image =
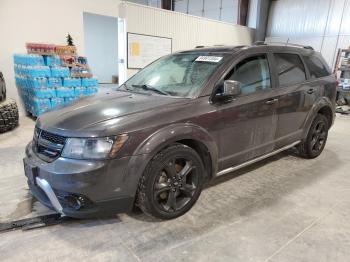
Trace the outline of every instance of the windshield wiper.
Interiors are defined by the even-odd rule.
[[[123,84],[120,86],[116,88],[119,89],[123,87],[124,90],[128,91],[132,91],[132,89],[124,83],[125,84]]]
[[[139,85],[133,84],[132,87],[141,88],[144,90],[157,92],[158,93],[164,95],[170,95],[170,94],[164,91],[158,89],[149,85],[145,84]]]

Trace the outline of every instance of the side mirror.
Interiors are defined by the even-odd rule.
[[[235,97],[241,94],[241,83],[237,81],[233,80],[225,80],[224,83],[223,94],[224,96],[228,96]]]
[[[241,94],[241,83],[237,81],[233,80],[225,80],[222,88],[222,92],[215,95],[215,99],[216,101],[225,102],[229,102],[233,100],[233,98]]]

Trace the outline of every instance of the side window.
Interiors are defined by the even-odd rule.
[[[269,67],[267,59],[265,55],[256,56],[247,58],[237,64],[234,68],[225,78],[225,80],[235,80],[241,82],[241,88],[242,94],[249,94],[254,92],[271,88]]]
[[[298,84],[303,82],[306,81],[306,77],[305,70],[304,66],[299,56],[295,54],[279,53],[274,54],[275,57],[276,67],[276,68],[279,80],[279,85],[282,86],[288,86]]]
[[[309,57],[306,57],[305,55],[304,60],[309,70],[311,79],[320,78],[320,77],[329,76],[330,74],[328,67],[317,57],[313,56]]]

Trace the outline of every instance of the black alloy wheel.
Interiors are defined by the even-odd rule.
[[[165,165],[163,170],[159,173],[155,181],[153,191],[154,189],[154,200],[157,204],[159,209],[161,209],[167,212],[175,212],[181,209],[189,203],[193,196],[198,186],[199,181],[198,176],[199,176],[195,165],[193,165],[192,161],[184,158],[173,158],[168,161],[167,165]]]
[[[191,148],[185,145],[179,144],[175,144],[159,152],[151,161],[148,165],[140,181],[137,197],[137,204],[145,214],[162,219],[170,219],[178,217],[185,213],[191,208],[198,198],[201,192],[203,183],[204,171],[202,160],[196,152]]]
[[[310,159],[315,158],[321,154],[325,146],[327,140],[328,134],[329,125],[328,120],[324,115],[318,114],[315,118],[309,130],[306,140],[303,142],[298,146],[301,156],[305,157]]]
[[[321,149],[324,145],[327,137],[327,130],[326,123],[322,121],[319,121],[315,126],[312,133],[311,145],[311,149],[313,154],[317,154]]]

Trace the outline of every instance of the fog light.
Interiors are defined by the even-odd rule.
[[[81,208],[82,204],[78,197],[71,195],[67,195],[69,196],[65,196],[64,199],[66,203],[69,208],[74,208],[72,209],[79,210]]]

